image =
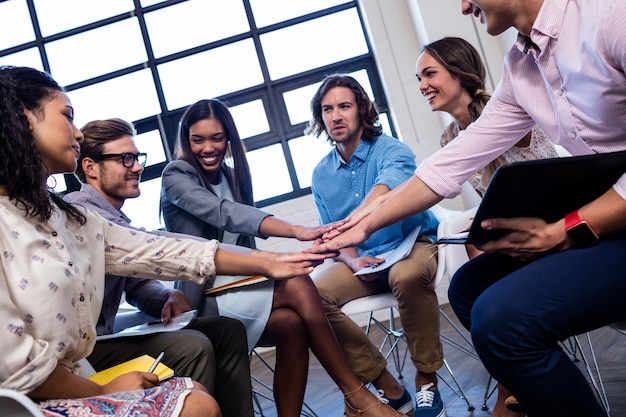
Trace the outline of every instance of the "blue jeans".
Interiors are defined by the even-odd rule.
[[[601,417],[606,415],[585,377],[557,343],[571,337],[626,318],[626,238],[602,240],[598,245],[583,249],[573,249],[545,256],[531,262],[524,262],[502,254],[484,254],[472,260],[457,271],[450,284],[449,297],[452,308],[462,323],[470,332],[477,352],[490,374],[511,391],[526,409],[529,417],[548,416],[552,417],[567,416]]]

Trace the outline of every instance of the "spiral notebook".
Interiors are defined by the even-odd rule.
[[[626,171],[626,151],[608,153],[517,162],[502,166],[495,173],[484,195],[468,232],[460,231],[458,235],[440,238],[437,243],[480,244],[496,239],[506,234],[507,230],[485,230],[480,227],[482,220],[493,218],[532,217],[541,218],[548,222],[554,222],[605,193]]]

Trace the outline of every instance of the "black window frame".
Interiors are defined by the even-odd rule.
[[[391,130],[390,134],[395,137],[395,130],[380,77],[362,13],[357,0],[347,1],[342,4],[260,28],[256,27],[249,0],[242,0],[250,27],[250,31],[158,58],[153,53],[143,14],[184,2],[189,0],[168,0],[154,5],[143,7],[139,0],[133,0],[134,10],[46,37],[42,37],[33,0],[26,0],[35,34],[35,40],[0,51],[0,57],[35,47],[39,50],[44,70],[50,73],[50,67],[44,46],[48,43],[128,19],[137,17],[147,54],[147,61],[103,75],[64,86],[68,92],[149,68],[152,75],[161,113],[139,120],[132,120],[138,134],[154,130],[159,130],[167,161],[147,166],[142,176],[142,182],[159,177],[166,164],[170,161],[175,143],[178,122],[185,108],[168,109],[157,69],[158,65],[239,41],[252,38],[258,55],[264,80],[262,84],[217,97],[232,106],[261,99],[268,118],[270,131],[245,139],[246,148],[251,151],[280,143],[285,157],[293,191],[256,202],[257,207],[262,207],[310,194],[310,187],[300,187],[288,144],[289,140],[302,137],[307,122],[291,125],[282,95],[286,91],[319,82],[327,75],[339,72],[367,71],[379,113],[387,113]],[[366,54],[276,80],[270,78],[262,48],[260,38],[263,34],[349,9],[355,9],[358,13],[368,50]],[[81,185],[73,175],[66,174],[67,192],[77,190]]]

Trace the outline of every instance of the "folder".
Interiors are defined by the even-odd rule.
[[[269,279],[267,277],[255,275],[256,276],[250,276],[227,283],[219,286],[204,290],[203,295],[211,296],[215,296],[224,291],[231,289],[239,288],[245,286],[250,285],[261,282],[267,281]]]

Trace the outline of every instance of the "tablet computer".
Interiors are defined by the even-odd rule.
[[[499,238],[506,234],[507,230],[485,230],[480,227],[481,220],[492,218],[535,217],[541,218],[547,222],[554,222],[602,195],[626,172],[626,151],[608,153],[535,160],[511,163],[500,167],[496,170],[479,206],[469,231],[465,243],[480,244]]]

